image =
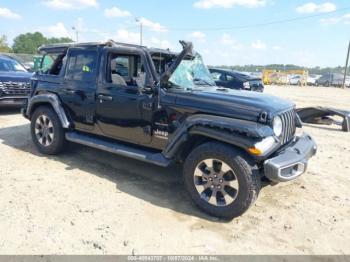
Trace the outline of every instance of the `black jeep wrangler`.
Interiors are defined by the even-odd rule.
[[[308,160],[316,153],[316,144],[308,134],[296,136],[296,127],[302,127],[293,103],[265,94],[216,87],[200,55],[193,50],[191,43],[181,41],[183,48],[182,52],[176,55],[166,50],[154,49],[110,41],[105,43],[67,44],[42,46],[39,51],[53,60],[51,67],[38,71],[31,80],[31,95],[26,106],[22,111],[25,117],[31,121],[31,133],[33,141],[40,152],[46,154],[58,154],[65,148],[67,140],[165,167],[175,162],[183,163],[183,175],[185,185],[192,199],[201,209],[214,216],[231,219],[244,213],[258,196],[261,179],[265,177],[274,182],[290,181],[305,172]]]

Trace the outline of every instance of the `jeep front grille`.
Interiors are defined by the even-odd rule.
[[[292,110],[291,110],[281,114],[280,116],[282,121],[282,128],[283,126],[282,136],[281,140],[282,144],[285,144],[292,140],[294,136],[296,130],[296,126],[295,122],[296,118],[296,113],[294,109]]]
[[[22,82],[1,82],[0,85],[0,89],[1,89],[4,96],[18,96],[16,95],[23,96],[28,96],[30,93],[30,83]]]

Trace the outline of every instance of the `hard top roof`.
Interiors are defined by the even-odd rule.
[[[171,51],[170,50],[170,49],[153,48],[152,48],[147,49],[149,50],[149,51],[152,55],[155,54],[159,53],[160,54],[164,55],[177,56],[178,54],[178,53]]]
[[[92,47],[102,47],[106,46],[113,47],[125,47],[146,49],[152,54],[160,53],[163,54],[168,55],[175,56],[178,54],[167,49],[153,48],[149,48],[145,46],[116,42],[112,40],[108,40],[110,41],[102,42],[95,42],[75,43],[77,42],[68,43],[52,44],[44,45],[38,48],[38,52],[53,53],[58,52],[56,53],[63,52],[69,48],[76,47],[83,47],[87,48]]]
[[[91,42],[75,43],[77,42],[68,43],[52,44],[44,45],[38,48],[38,52],[46,52],[50,53],[57,52],[62,52],[68,49],[68,48],[77,47],[83,47],[87,48],[92,47],[104,47],[102,46],[116,47],[120,46],[125,47],[142,48],[146,48],[145,46],[123,43],[116,42],[112,40],[108,40],[110,41],[102,42]]]

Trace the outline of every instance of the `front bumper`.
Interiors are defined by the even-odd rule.
[[[296,142],[274,157],[265,161],[264,164],[264,175],[272,181],[275,182],[284,182],[292,180],[303,174],[306,170],[309,159],[316,154],[317,150],[317,146],[315,142],[310,135],[305,134],[298,138],[297,138]]]
[[[23,106],[26,102],[28,98],[27,96],[9,96],[7,97],[0,97],[0,106]]]

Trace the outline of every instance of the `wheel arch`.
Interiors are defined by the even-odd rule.
[[[182,159],[195,147],[205,142],[211,141],[215,141],[231,145],[247,153],[246,149],[253,146],[258,141],[267,136],[273,135],[273,130],[268,126],[253,122],[228,118],[215,116],[199,115],[194,115],[185,120],[175,133],[163,151],[163,154],[168,158],[172,158],[180,156]]]
[[[238,151],[250,162],[256,162],[253,157],[247,152],[245,147],[240,143],[236,143],[233,141],[228,141],[225,139],[218,137],[214,137],[209,134],[205,134],[195,133],[191,135],[189,140],[180,147],[178,153],[178,159],[181,161],[185,161],[185,160],[190,153],[197,147],[203,144],[212,142],[229,146]]]
[[[60,120],[63,127],[64,128],[69,128],[71,127],[71,123],[68,118],[62,105],[60,100],[56,94],[50,93],[44,93],[46,94],[42,94],[36,95],[29,99],[27,108],[25,113],[28,118],[31,119],[33,113],[38,107],[43,106],[50,106],[55,112],[58,116]]]

